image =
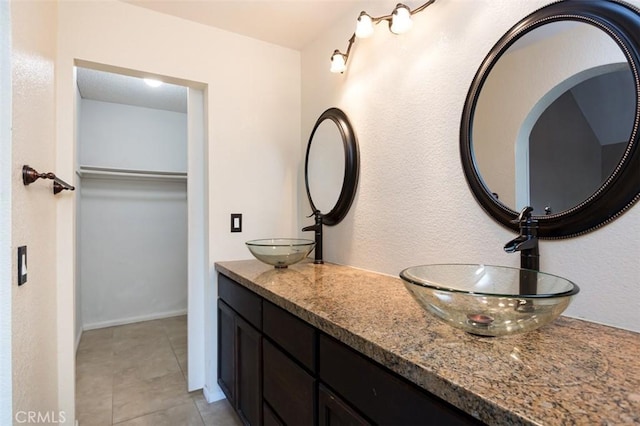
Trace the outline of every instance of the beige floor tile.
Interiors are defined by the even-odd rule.
[[[164,410],[156,412],[127,421],[121,423],[117,423],[118,426],[203,426],[203,422],[199,411],[192,400],[181,405]]]
[[[165,331],[172,331],[174,330],[180,332],[186,332],[188,324],[188,320],[186,315],[180,315],[182,316],[177,316],[166,318],[160,320],[162,325],[165,329]]]
[[[188,369],[187,371],[188,363],[188,353],[187,344],[186,345],[174,348],[174,353],[181,370],[186,380],[188,379]]]
[[[130,324],[114,327],[113,334],[114,344],[118,344],[121,340],[138,339],[144,339],[142,340],[165,337],[165,332],[162,324],[162,320],[152,320],[154,321],[149,321]]]
[[[190,400],[184,376],[180,371],[147,380],[134,380],[121,374],[115,375],[113,393],[113,417],[114,423],[120,422],[180,405]]]
[[[113,368],[113,373],[124,378],[130,378],[140,380],[150,379],[172,373],[181,371],[179,364],[168,340],[166,338],[146,345],[139,345],[131,347],[125,350],[122,349],[114,355]]]
[[[168,336],[168,338],[173,348],[174,348],[187,345],[188,338],[186,334],[182,335],[172,335]]]
[[[109,348],[112,343],[114,327],[110,327],[106,328],[91,330],[83,331],[78,347],[78,351],[85,349],[96,349],[101,346]]]
[[[242,423],[230,404],[226,399],[214,402],[210,404],[206,401],[201,394],[193,398],[199,410],[205,425],[206,426],[242,426]]]
[[[204,399],[200,391],[187,393],[187,316],[179,316],[164,319],[83,332],[76,358],[76,414],[80,426],[110,426],[117,423],[121,426],[160,425],[182,426],[198,425],[235,426],[242,424],[226,399],[209,405]]]
[[[104,394],[82,391],[76,391],[76,416],[79,426],[112,426],[112,401],[111,392]]]

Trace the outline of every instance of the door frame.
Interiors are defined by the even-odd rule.
[[[12,271],[13,260],[12,253],[11,223],[12,151],[12,135],[11,131],[12,115],[11,36],[11,23],[10,2],[2,1],[0,5],[0,94],[0,154],[0,424],[12,424],[12,351],[11,347],[12,297],[13,276]]]
[[[68,99],[75,99],[76,66],[136,77],[154,77],[169,83],[184,86],[188,89],[187,136],[187,193],[188,225],[188,385],[189,391],[205,388],[205,289],[209,274],[208,148],[207,106],[208,86],[203,83],[165,75],[133,70],[116,66],[74,59],[74,73],[70,90],[75,90]],[[58,339],[59,357],[58,361],[60,408],[73,412],[75,395],[74,380],[67,380],[70,374],[75,375],[76,334],[75,330],[77,266],[76,262],[77,194],[58,203],[58,267],[57,272],[58,284]],[[72,130],[73,150],[57,153],[58,169],[73,166],[73,176],[77,167],[78,146],[77,142],[78,106],[74,101],[71,107],[73,119]],[[59,126],[57,137],[61,137],[61,130]],[[71,251],[72,256],[64,256]]]

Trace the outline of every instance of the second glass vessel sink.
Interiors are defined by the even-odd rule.
[[[447,324],[473,334],[485,336],[499,336],[531,331],[549,323],[558,317],[568,306],[572,297],[579,292],[579,287],[570,281],[557,276],[532,270],[488,265],[460,264],[435,264],[407,268],[400,273],[406,287],[423,308]]]
[[[301,261],[308,256],[315,246],[314,240],[287,238],[275,238],[273,239],[264,239],[247,241],[246,244],[251,253],[259,260],[267,264],[272,265],[277,268],[286,268],[291,265]]]

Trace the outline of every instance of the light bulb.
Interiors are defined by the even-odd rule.
[[[360,15],[357,20],[357,24],[355,33],[357,38],[367,38],[371,36],[374,31],[372,18],[367,13],[363,11]]]
[[[155,79],[145,78],[143,79],[146,84],[151,87],[158,87],[162,85],[163,83],[162,81]]]
[[[408,7],[402,4],[398,4],[394,10],[392,14],[392,22],[389,30],[395,34],[402,34],[408,32],[412,27],[413,23],[411,17],[411,13]]]
[[[340,50],[335,50],[331,58],[331,66],[330,71],[333,73],[343,73],[346,69],[346,56],[339,51]]]

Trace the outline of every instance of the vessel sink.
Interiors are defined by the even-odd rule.
[[[278,238],[272,239],[263,239],[247,241],[246,244],[253,256],[257,259],[267,264],[275,266],[277,268],[286,268],[290,265],[297,263],[307,257],[315,245],[315,241],[304,239]]]
[[[411,267],[402,271],[400,275],[406,287],[423,308],[447,324],[472,334],[484,336],[501,336],[527,332],[543,326],[553,321],[567,308],[573,296],[579,292],[579,287],[570,281],[561,277],[532,270],[498,266],[474,264],[434,264]]]

